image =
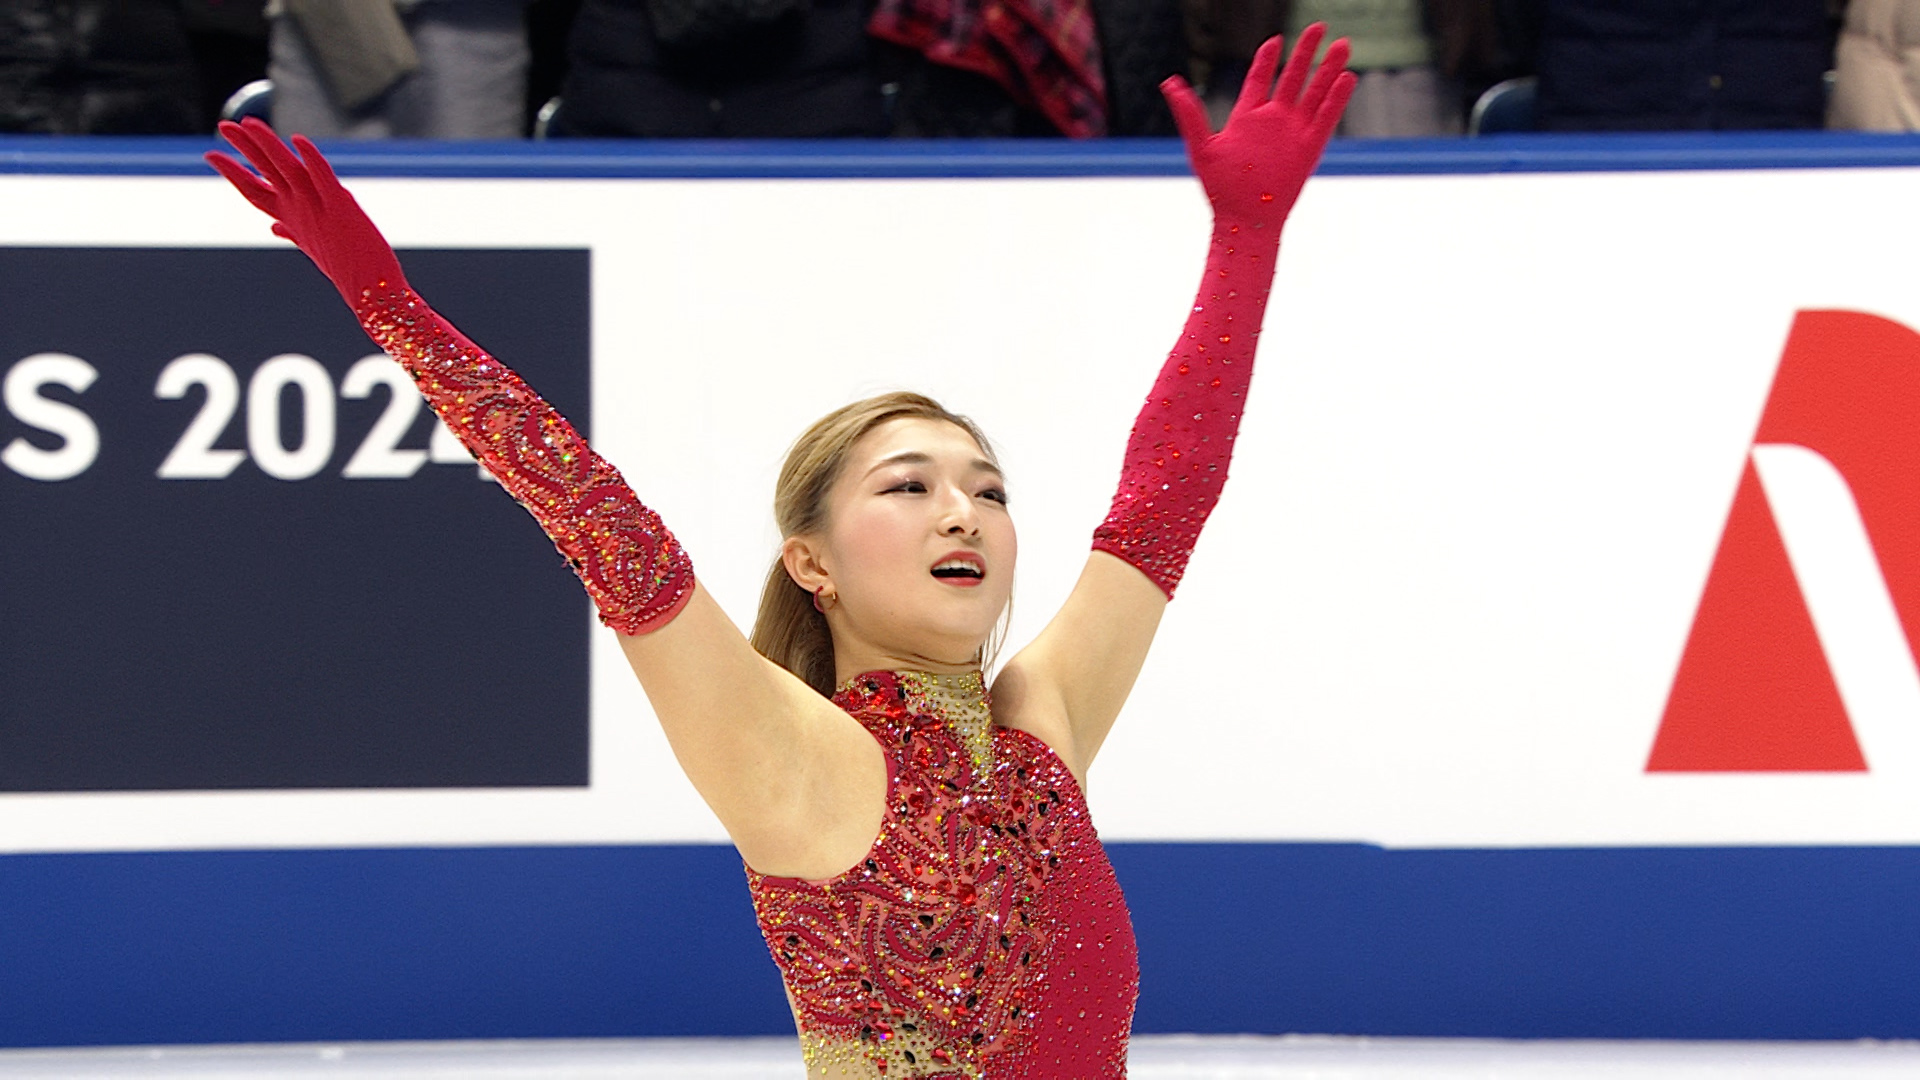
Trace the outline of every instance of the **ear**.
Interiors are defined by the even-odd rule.
[[[813,537],[793,536],[783,540],[781,552],[782,562],[790,578],[806,592],[815,593],[823,587],[832,589],[832,579],[823,562],[824,554],[818,541]]]

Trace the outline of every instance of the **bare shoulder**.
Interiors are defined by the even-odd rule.
[[[860,724],[795,676],[758,654],[704,588],[700,589],[674,622],[649,635],[622,638],[622,646],[658,717],[679,764],[726,829],[748,864],[762,873],[813,879],[830,877],[858,861],[876,836],[885,807],[886,768],[878,745]]]

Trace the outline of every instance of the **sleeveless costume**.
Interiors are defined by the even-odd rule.
[[[839,1074],[897,1077],[1101,1077],[1122,1075],[1138,980],[1135,941],[1119,886],[1091,824],[1079,786],[1065,764],[1039,738],[993,724],[980,676],[876,672],[850,679],[833,699],[880,742],[888,767],[888,803],[879,836],[863,861],[839,876],[819,883],[747,873],[761,927],[789,989],[808,1066]]]
[[[889,773],[882,827],[864,860],[830,880],[812,882],[747,873],[761,928],[786,984],[808,1063],[816,1073],[882,1077],[1094,1080],[1122,1076],[1138,981],[1137,951],[1127,910],[1077,783],[1062,759],[1033,735],[994,725],[980,675],[873,672],[848,681],[833,700],[880,742]],[[669,623],[694,593],[692,563],[666,526],[565,420],[511,371],[449,325],[407,286],[394,253],[309,142],[295,135],[297,156],[257,119],[220,130],[262,172],[259,178],[222,153],[207,159],[328,275],[373,339],[407,371],[442,421],[541,525],[585,585],[606,624],[625,634],[647,633]],[[1309,29],[1268,97],[1278,63],[1278,40],[1261,49],[1226,131],[1214,136],[1199,102],[1183,83],[1167,87],[1169,103],[1215,212],[1207,269],[1183,336],[1167,359],[1132,431],[1116,496],[1092,546],[1133,565],[1170,598],[1225,478],[1266,302],[1282,222],[1319,157],[1352,88],[1341,41],[1307,82],[1320,31]]]

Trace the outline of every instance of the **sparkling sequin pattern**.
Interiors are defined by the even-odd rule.
[[[1255,349],[1272,281],[1280,229],[1255,221],[1248,224],[1215,224],[1205,275],[1182,336],[1165,363],[1131,432],[1121,478],[1106,520],[1095,530],[1093,548],[1109,552],[1139,568],[1172,598],[1201,529],[1223,486],[1254,361]]]
[[[1138,980],[1137,953],[1125,904],[1072,773],[1034,736],[992,725],[980,677],[877,672],[851,679],[833,699],[878,739],[889,762],[889,800],[879,836],[863,861],[834,879],[812,882],[747,873],[761,928],[787,987],[809,1067],[813,1076],[1102,1080],[1122,1076]]]
[[[691,597],[694,581],[690,559],[656,513],[641,503],[613,466],[594,452],[568,421],[529,388],[515,373],[470,342],[409,289],[390,289],[384,281],[378,289],[364,290],[355,310],[369,336],[409,373],[427,402],[481,464],[534,516],[587,588],[605,624],[627,634],[641,633],[668,622]]]

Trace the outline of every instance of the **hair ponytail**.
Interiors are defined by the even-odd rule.
[[[751,644],[760,653],[791,672],[825,696],[831,696],[835,689],[835,662],[830,630],[823,614],[814,607],[812,596],[790,577],[781,559],[776,558],[767,575],[751,637]]]

